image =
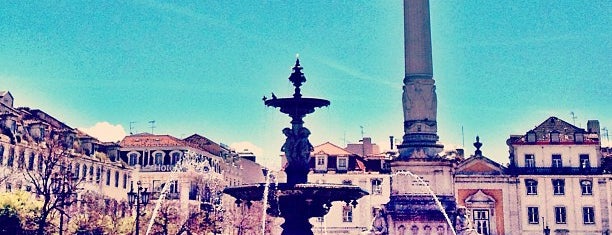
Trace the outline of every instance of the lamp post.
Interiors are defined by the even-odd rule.
[[[59,204],[62,209],[60,212],[59,231],[59,235],[63,235],[63,220],[65,212],[64,211],[65,205],[72,203],[65,200],[75,194],[74,189],[73,180],[73,176],[72,172],[68,172],[65,177],[59,176],[56,172],[51,179],[52,193],[56,196],[56,200],[59,200]]]
[[[140,181],[138,181],[137,184],[137,192],[134,192],[134,189],[132,184],[131,187],[130,192],[127,193],[128,198],[128,202],[131,206],[136,205],[136,211],[135,226],[136,228],[135,235],[139,235],[139,218],[141,215],[140,211],[140,207],[141,205],[145,206],[147,205],[149,201],[149,197],[150,193],[148,191],[147,193],[147,188],[143,188]]]
[[[543,234],[546,235],[550,235],[550,229],[546,223],[544,219],[544,217],[542,217],[543,225]]]

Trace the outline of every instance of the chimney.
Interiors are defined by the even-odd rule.
[[[587,132],[590,133],[594,133],[598,135],[600,134],[600,128],[599,121],[597,120],[588,120],[587,125]]]
[[[394,148],[394,136],[389,136],[390,144],[390,149],[393,150]]]

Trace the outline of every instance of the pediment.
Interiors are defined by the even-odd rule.
[[[498,175],[503,174],[505,168],[499,164],[483,156],[474,156],[462,162],[458,165],[456,170],[456,174],[467,174],[471,175],[475,174],[492,175]]]

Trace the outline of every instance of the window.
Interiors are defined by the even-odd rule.
[[[525,157],[525,167],[530,168],[534,168],[535,166],[535,156],[532,154],[526,154]]]
[[[101,177],[102,169],[99,167],[97,167],[96,174],[96,183],[99,183],[101,179]]]
[[[317,222],[321,223],[324,222],[325,222],[324,217],[317,217]]]
[[[552,180],[554,195],[564,195],[564,189],[565,183],[563,179],[554,179]]]
[[[317,159],[317,164],[318,166],[322,166],[325,165],[325,157],[323,156],[318,156]]]
[[[43,161],[44,163],[42,155],[39,154],[37,164],[38,162],[38,166],[37,167],[39,172],[42,172],[43,166]]]
[[[0,167],[3,163],[3,162],[4,156],[3,158],[4,150],[4,146],[0,144]]]
[[[481,210],[483,209],[475,210],[477,209],[473,210],[474,225],[476,230],[479,234],[485,235],[489,235],[490,233],[489,211],[490,210]]]
[[[35,155],[34,153],[30,153],[30,155],[28,161],[28,165],[27,169],[30,171],[32,171],[34,168]]]
[[[10,167],[12,167],[14,162],[14,150],[13,148],[9,148],[8,154],[7,163],[6,165]]]
[[[179,191],[178,185],[178,181],[171,181],[170,184],[169,192],[172,193],[178,193]]]
[[[562,166],[562,162],[561,155],[559,154],[553,154],[552,157],[552,167],[555,168],[561,168]]]
[[[86,164],[84,164],[82,170],[82,179],[85,180],[87,176],[87,169],[88,169]]]
[[[589,155],[587,154],[580,154],[579,159],[580,164],[580,168],[585,169],[590,167]]]
[[[75,179],[79,179],[79,176],[81,172],[80,171],[80,164],[78,163],[76,163],[75,168],[75,176],[74,174]]]
[[[138,154],[136,153],[130,153],[128,157],[128,164],[131,166],[133,166],[137,164]]]
[[[92,181],[94,176],[94,169],[93,164],[91,167],[90,165],[89,172],[89,181]]]
[[[173,152],[172,154],[172,158],[170,164],[174,165],[175,164],[179,161],[181,154],[180,152]]]
[[[577,143],[583,143],[584,141],[584,134],[581,132],[575,132],[574,135],[574,141]]]
[[[163,153],[161,152],[156,152],[154,155],[155,163],[154,161],[155,165],[162,165],[163,163]]]
[[[537,195],[537,186],[538,182],[535,180],[530,179],[526,179],[525,182],[526,187],[526,191],[527,195]]]
[[[538,224],[539,222],[539,208],[537,207],[529,207],[527,208],[528,214],[528,223],[531,224]]]
[[[115,180],[115,187],[117,187],[118,189],[119,185],[119,172],[117,171],[115,171],[115,178],[114,176]]]
[[[531,130],[527,132],[526,137],[527,135],[526,139],[528,143],[535,143],[536,141],[536,135],[535,131]]]
[[[595,223],[594,216],[594,208],[592,207],[583,207],[583,220],[584,224],[593,224]]]
[[[382,179],[374,179],[371,181],[372,189],[372,194],[375,195],[381,195],[382,193]]]
[[[106,172],[106,185],[109,186],[110,186],[111,176],[111,172],[112,171],[108,170]]]
[[[123,186],[121,186],[125,189],[128,187],[126,187],[127,185],[127,175],[125,172],[123,175]]]
[[[342,170],[346,170],[347,168],[347,161],[348,159],[344,157],[340,157],[342,158],[338,158],[338,169]]]
[[[550,142],[553,143],[559,143],[560,141],[560,134],[559,132],[555,130],[550,133]]]
[[[592,195],[592,181],[588,180],[584,180],[580,181],[582,195]]]
[[[344,185],[352,185],[352,181],[350,180],[343,180],[342,183]]]
[[[564,207],[556,207],[554,208],[555,214],[555,222],[558,224],[565,224],[566,222],[566,208]]]
[[[345,205],[343,208],[343,222],[352,222],[353,216],[352,207],[349,205]]]
[[[24,169],[25,163],[25,158],[24,154],[25,155],[24,151],[20,151],[18,158],[18,169]]]

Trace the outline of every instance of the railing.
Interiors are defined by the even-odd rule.
[[[586,167],[587,168],[579,167],[515,167],[513,168],[509,168],[508,171],[510,174],[523,175],[527,174],[536,175],[589,175],[602,174],[603,172],[602,168],[598,168]]]

